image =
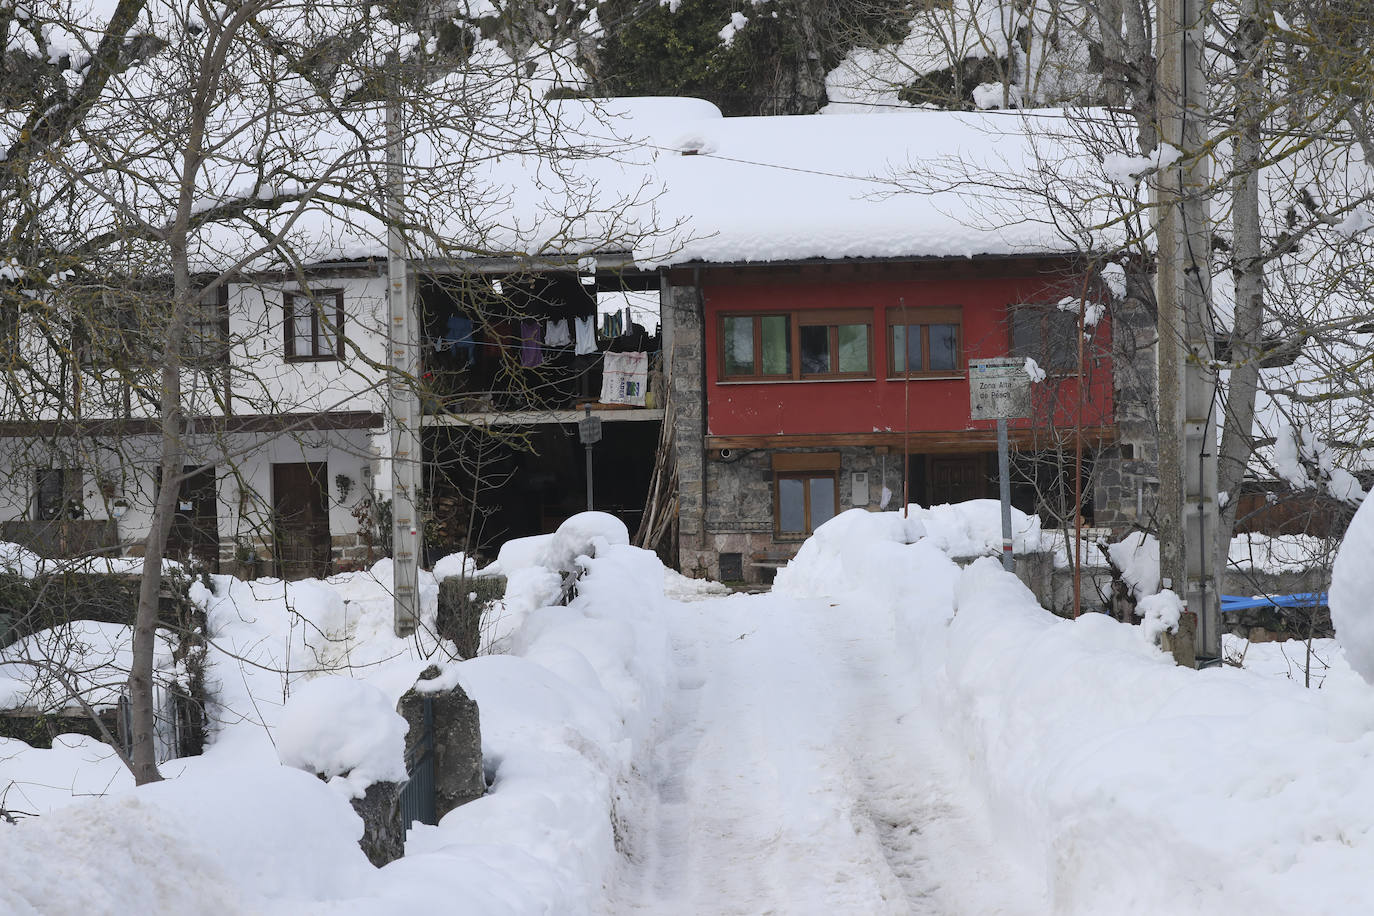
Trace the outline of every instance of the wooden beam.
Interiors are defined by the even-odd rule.
[[[864,447],[902,447],[904,436],[903,432],[879,432],[742,436],[707,436],[705,445],[708,450],[746,449]],[[920,453],[959,453],[993,451],[997,446],[996,429],[974,429],[958,431],[914,431],[909,434],[912,452]],[[1050,447],[1050,438],[1044,429],[1009,429],[1010,442],[1020,450]],[[1116,427],[1084,427],[1083,436],[1085,444],[1100,446],[1114,442],[1117,437]],[[1063,429],[1059,438],[1066,448],[1072,443],[1073,430]]]

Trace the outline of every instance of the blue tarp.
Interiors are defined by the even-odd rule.
[[[1266,607],[1323,607],[1327,605],[1327,593],[1300,593],[1296,594],[1252,597],[1229,595],[1221,595],[1221,612],[1226,613]]]

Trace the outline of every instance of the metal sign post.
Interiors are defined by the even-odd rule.
[[[591,416],[591,407],[585,407],[586,414],[583,419],[578,422],[580,441],[584,444],[586,451],[586,480],[587,510],[592,511],[594,506],[593,497],[593,474],[592,451],[593,445],[602,439],[602,418]]]
[[[1002,561],[1004,569],[1014,572],[1014,562],[1011,520],[1008,424],[1008,418],[1026,418],[1031,415],[1030,378],[1026,371],[1024,360],[1006,359],[975,359],[969,361],[970,417],[977,420],[995,419],[997,424],[998,456],[1002,530]]]

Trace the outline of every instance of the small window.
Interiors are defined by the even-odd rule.
[[[775,534],[780,537],[804,537],[838,513],[838,476],[840,465],[840,456],[838,452],[820,453],[778,453],[773,456],[775,524]]]
[[[788,315],[755,315],[751,316],[724,316],[722,324],[723,378],[788,377],[791,373],[791,352]]]
[[[112,369],[139,369],[154,365],[161,351],[160,342],[165,339],[165,316],[167,309],[167,296],[161,291],[128,289],[114,290],[105,289],[96,291],[80,303],[74,316],[72,332],[73,345],[79,365],[84,369],[98,371]]]
[[[908,308],[888,310],[889,346],[889,376],[939,376],[960,373],[964,368],[962,345],[961,313],[959,309]]]
[[[1051,304],[1017,304],[1010,308],[1011,356],[1019,358],[1029,357],[1035,360],[1042,369],[1063,373],[1076,371],[1078,363],[1078,311],[1068,311]]]
[[[322,360],[337,360],[342,351],[344,320],[342,291],[324,290],[313,295],[303,292],[287,292],[284,297],[285,309],[284,332],[286,359],[293,361]]]
[[[837,475],[833,472],[788,472],[776,474],[776,521],[778,535],[808,536],[820,525],[834,516],[838,510],[837,493]]]
[[[34,507],[34,520],[45,521],[66,518],[80,518],[84,515],[83,502],[83,476],[81,470],[60,468],[43,468],[36,471]]]
[[[222,366],[228,363],[228,348],[229,324],[227,302],[227,286],[222,284],[199,298],[187,324],[185,340],[185,359],[191,365],[199,367]]]

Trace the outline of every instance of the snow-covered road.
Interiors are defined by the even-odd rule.
[[[863,607],[771,595],[739,596],[672,605],[670,625],[675,653],[676,685],[656,743],[617,802],[617,825],[625,865],[607,903],[607,913],[724,914],[884,914],[1045,913],[1042,884],[1020,875],[995,851],[984,816],[916,702],[915,673],[878,615]]]

